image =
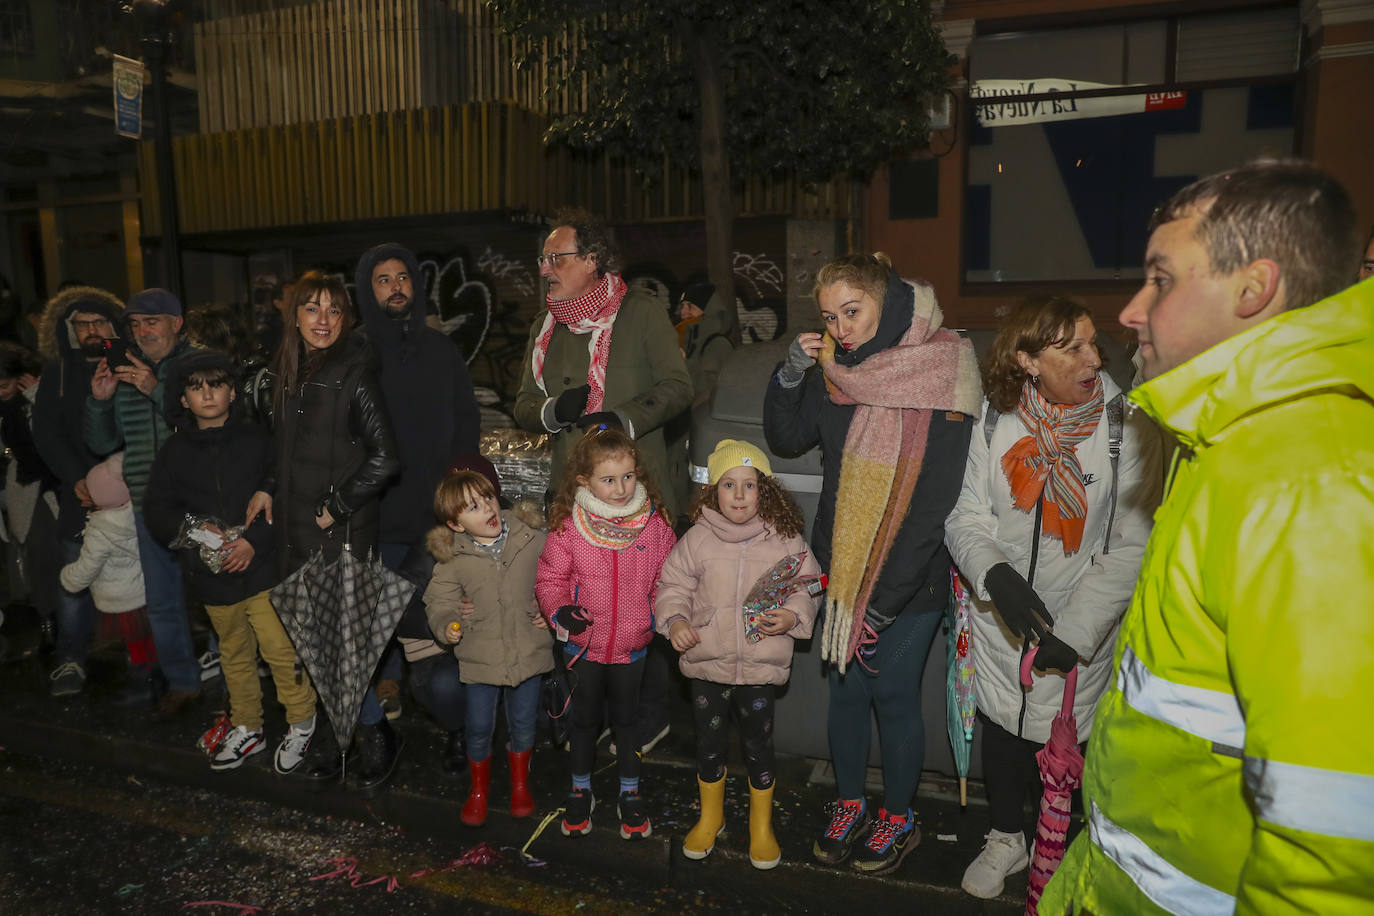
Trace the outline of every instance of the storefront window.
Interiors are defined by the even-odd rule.
[[[1161,201],[1196,178],[1261,155],[1286,156],[1294,151],[1296,47],[1300,29],[1295,10],[1282,9],[1247,15],[1144,22],[1041,33],[1020,33],[976,39],[970,51],[972,118],[969,138],[965,205],[964,278],[967,283],[1128,280],[1141,278],[1148,216]]]

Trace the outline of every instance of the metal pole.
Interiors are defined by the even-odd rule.
[[[155,149],[157,165],[161,219],[161,250],[163,269],[163,285],[184,302],[184,294],[175,168],[172,145],[170,112],[167,96],[166,60],[172,36],[163,21],[156,21],[151,26],[143,41],[145,56],[151,72],[151,99],[155,122]]]

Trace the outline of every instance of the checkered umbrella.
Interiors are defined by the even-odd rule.
[[[311,678],[333,728],[341,753],[346,754],[369,680],[416,586],[387,568],[377,558],[360,559],[346,546],[334,562],[326,562],[322,551],[316,551],[304,565],[269,593],[279,616]]]

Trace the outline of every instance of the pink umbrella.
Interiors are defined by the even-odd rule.
[[[1026,911],[1027,916],[1036,916],[1038,902],[1046,886],[1065,854],[1067,843],[1067,832],[1071,819],[1071,792],[1081,784],[1084,767],[1084,759],[1079,749],[1074,711],[1077,671],[1076,666],[1067,673],[1061,710],[1052,722],[1050,738],[1036,755],[1044,787],[1037,824],[1035,845],[1030,867]],[[1031,687],[1031,667],[1037,650],[1033,648],[1022,658],[1020,675],[1022,686]]]

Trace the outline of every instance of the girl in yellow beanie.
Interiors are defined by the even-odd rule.
[[[697,736],[697,771],[702,815],[684,841],[683,855],[694,860],[708,856],[724,826],[723,802],[728,726],[733,710],[742,735],[750,786],[750,862],[757,868],[770,869],[780,862],[780,852],[770,824],[774,786],[773,712],[776,689],[788,681],[795,639],[810,637],[817,604],[806,586],[819,579],[820,570],[801,535],[803,520],[791,496],[773,479],[767,454],[747,441],[722,439],[708,460],[709,484],[702,487],[690,512],[694,525],[671,551],[661,571],[655,607],[656,628],[681,653],[680,670],[690,679]]]

